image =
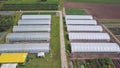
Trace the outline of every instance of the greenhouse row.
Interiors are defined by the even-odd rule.
[[[50,26],[51,22],[51,15],[35,15],[37,16],[33,15],[22,15],[22,19],[18,21],[18,26],[14,26],[13,29],[13,33],[9,33],[6,38],[6,41],[9,42],[39,42],[44,41],[49,42],[50,41],[50,37],[51,25]]]
[[[111,41],[110,43],[111,39],[110,35],[106,32],[104,30],[102,26],[98,24],[96,20],[94,20],[93,16],[89,15],[66,15],[65,17],[67,30],[68,36],[69,42],[70,40],[71,53],[120,53],[120,48],[118,44],[116,43],[111,43]]]
[[[0,44],[0,53],[7,53],[5,52],[9,53],[13,52],[12,53],[20,52],[35,53],[42,53],[40,52],[45,53],[49,53],[50,49],[50,41],[49,43],[50,39],[50,34],[51,26],[49,24],[45,25],[39,25],[35,26],[33,21],[32,20],[39,20],[40,22],[45,21],[41,19],[44,18],[46,18],[44,19],[48,21],[49,20],[51,24],[51,16],[49,15],[42,15],[44,17],[41,17],[41,15],[37,15],[38,16],[32,17],[31,15],[29,16],[30,15],[25,16],[23,14],[22,18],[23,17],[22,19],[26,20],[27,21],[27,22],[23,22],[26,23],[31,23],[31,20],[33,23],[33,25],[27,26],[29,25],[20,26],[22,25],[14,26],[13,27],[13,33],[9,33],[6,37],[6,41],[7,43],[11,43],[11,42],[14,44]],[[28,18],[26,17],[28,16]],[[39,23],[38,21],[37,23]],[[48,16],[50,17],[47,17]],[[28,21],[27,20],[30,20]],[[30,42],[32,43],[29,43]]]

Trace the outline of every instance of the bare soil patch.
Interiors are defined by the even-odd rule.
[[[96,18],[101,19],[120,19],[120,4],[106,4],[92,3],[82,3],[72,2],[68,2],[64,1],[64,7],[67,8],[75,8],[87,10],[85,11],[89,14],[90,14],[94,15]]]

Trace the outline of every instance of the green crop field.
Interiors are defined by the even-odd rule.
[[[103,21],[103,24],[120,24],[120,21]]]
[[[44,58],[39,58],[34,54],[29,54],[29,62],[25,64],[27,65],[19,65],[18,68],[61,68],[61,64],[60,53],[60,39],[59,24],[59,17],[57,16],[53,16],[52,19],[52,24],[51,31],[52,29],[51,34],[51,46],[50,44],[51,49],[50,54],[46,54]]]
[[[85,2],[98,3],[107,3],[116,4],[120,4],[120,0],[68,0],[66,1],[73,2]]]
[[[41,0],[9,0],[4,3],[8,4],[32,4],[42,2]],[[60,0],[46,0],[48,1],[44,1],[47,2],[58,2]]]
[[[69,8],[70,9],[66,9],[66,14],[69,15],[79,15],[77,14],[82,15],[88,14],[84,11],[86,10],[81,9]]]

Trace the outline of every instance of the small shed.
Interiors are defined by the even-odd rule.
[[[44,57],[45,55],[45,53],[44,52],[40,52],[36,55],[39,57]]]

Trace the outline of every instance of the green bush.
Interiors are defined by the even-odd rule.
[[[19,14],[14,14],[16,15],[0,15],[0,32],[5,31],[11,27],[16,24],[17,20],[19,19],[19,15],[18,17]]]
[[[2,8],[1,9],[1,10],[8,11],[21,10],[57,10],[58,8],[58,3],[53,3],[55,2],[51,3],[46,3],[40,2],[42,3],[32,4],[4,4]]]

